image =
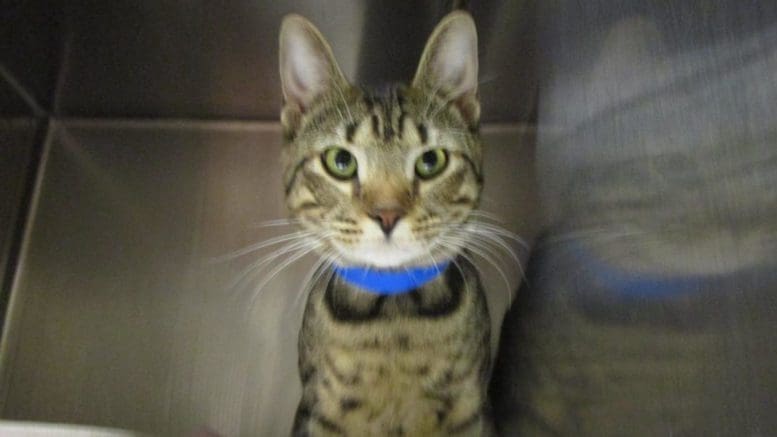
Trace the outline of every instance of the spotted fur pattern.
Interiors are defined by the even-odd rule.
[[[489,435],[491,430],[485,390],[490,367],[489,317],[480,281],[473,266],[462,256],[467,241],[451,237],[478,204],[482,185],[482,148],[478,134],[479,107],[476,90],[477,64],[476,35],[471,17],[457,11],[444,18],[429,39],[413,83],[369,91],[347,83],[322,36],[307,20],[298,16],[287,17],[281,29],[281,74],[286,102],[282,114],[286,144],[284,150],[286,202],[291,213],[313,237],[313,243],[324,258],[333,262],[395,269],[452,260],[445,273],[422,287],[398,296],[381,296],[354,288],[331,273],[331,263],[323,263],[311,286],[299,338],[299,363],[303,392],[294,423],[293,434],[302,436],[443,435]],[[326,169],[322,154],[332,146],[347,150],[359,164],[356,175],[345,180],[334,178]],[[414,165],[424,152],[444,148],[448,166],[433,178],[422,178],[414,173]],[[396,210],[399,218],[390,234],[376,224],[374,211]]]

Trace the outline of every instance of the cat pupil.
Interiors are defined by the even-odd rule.
[[[351,162],[352,157],[350,153],[346,151],[338,151],[334,159],[336,166],[341,170],[347,169]]]
[[[434,168],[437,163],[438,158],[436,154],[431,151],[427,151],[429,152],[425,152],[422,156],[422,161],[425,167],[428,169]]]

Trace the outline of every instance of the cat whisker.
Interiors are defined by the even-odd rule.
[[[526,241],[515,233],[511,232],[499,225],[485,222],[475,219],[460,225],[460,228],[465,232],[473,233],[485,239],[498,246],[509,254],[520,268],[523,270],[521,262],[514,249],[512,242],[518,245],[528,253],[530,251],[530,247]],[[478,212],[478,214],[484,217],[492,216],[496,220],[495,216],[489,213],[483,212]]]
[[[492,231],[475,227],[468,230],[476,235],[472,237],[478,238],[485,244],[492,244],[496,246],[509,254],[519,271],[522,279],[528,283],[528,279],[525,273],[522,262],[511,246],[506,243],[501,235]]]
[[[270,264],[277,259],[282,256],[300,249],[311,243],[308,241],[303,239],[302,241],[297,241],[291,242],[258,259],[241,272],[231,283],[228,288],[229,290],[238,289],[246,282],[246,278],[250,276],[252,277],[260,273],[265,266]]]
[[[314,264],[310,270],[306,278],[303,282],[300,291],[295,298],[292,304],[292,309],[296,310],[299,306],[301,298],[309,293],[312,289],[330,269],[329,268],[335,261],[333,249],[329,249],[321,253],[319,259]]]
[[[270,227],[289,226],[299,225],[302,221],[301,219],[291,218],[283,218],[281,219],[274,219],[256,223],[250,226],[250,227],[255,229],[260,228]]]
[[[482,250],[492,256],[495,262],[500,258],[498,253],[495,248],[491,248],[492,241],[481,238],[481,236],[477,235],[470,234],[467,239],[468,241],[468,248],[471,248],[473,245],[478,248]],[[514,258],[518,264],[518,261],[516,256]],[[504,265],[507,263],[500,263],[500,265]]]
[[[480,239],[475,235],[469,234],[464,234],[458,235],[452,234],[446,237],[449,241],[459,239],[460,241],[460,245],[464,248],[463,252],[469,250],[473,252],[480,251],[480,256],[487,259],[490,263],[497,264],[496,258],[498,258],[498,253],[486,243],[489,243]]]
[[[300,218],[290,217],[292,218],[284,218],[274,219],[258,222],[251,225],[250,224],[250,228],[256,229],[268,227],[295,226],[301,225],[305,221]],[[330,220],[322,220],[318,221],[322,224],[330,225],[337,222]]]
[[[503,239],[502,235],[496,231],[502,229],[491,225],[483,228],[482,223],[474,223],[471,222],[452,226],[451,233],[466,242],[466,247],[491,264],[500,274],[504,280],[507,276],[494,259],[500,257],[493,249],[498,249],[507,252],[517,268],[520,274],[521,280],[528,281],[521,261],[513,249]],[[512,296],[512,290],[508,284],[508,297]],[[492,256],[486,257],[484,251]],[[507,233],[513,235],[504,229],[503,233]],[[478,251],[473,249],[478,247]],[[509,267],[506,263],[504,267]]]
[[[298,260],[321,247],[322,243],[318,240],[313,242],[308,242],[308,245],[295,252],[272,270],[267,275],[256,287],[254,293],[250,299],[248,308],[253,308],[257,297],[260,295],[265,286],[273,280],[278,274]]]
[[[503,282],[504,286],[504,292],[505,298],[508,303],[512,301],[513,295],[513,289],[507,276],[502,269],[498,266],[496,262],[483,254],[476,250],[473,250],[473,254],[474,253],[484,259],[495,269],[501,278]],[[473,261],[473,265],[475,264]]]
[[[432,250],[435,248],[434,244],[426,249],[427,255],[430,259],[432,264],[431,265],[435,266],[435,269],[439,275],[439,269],[438,264],[436,260],[432,254]]]
[[[482,258],[495,269],[500,276],[505,286],[506,293],[508,300],[511,299],[512,293],[512,289],[507,276],[496,260],[492,257],[493,253],[489,253],[489,250],[485,249],[483,245],[473,239],[449,235],[445,237],[440,238],[453,243],[457,243],[467,249],[458,253],[467,258],[467,250]]]
[[[494,253],[482,243],[475,240],[471,234],[464,234],[454,233],[453,227],[445,235],[441,235],[438,239],[443,244],[451,249],[460,256],[470,262],[477,271],[482,275],[483,273],[471,255],[467,253],[469,251],[482,258],[497,271],[497,273],[501,278],[504,285],[504,293],[506,301],[511,303],[513,296],[513,289],[507,276],[493,257]],[[461,272],[461,268],[453,257],[453,262]]]
[[[467,276],[464,271],[460,264],[457,262],[455,258],[451,261],[454,266],[459,272],[462,278],[464,278]],[[467,256],[461,255],[463,256],[472,264],[473,268],[475,268],[479,273],[479,270],[475,263],[469,258],[465,257]],[[466,280],[464,283],[465,287],[468,287]],[[468,288],[464,291],[469,292]]]
[[[304,295],[315,283],[315,277],[319,275],[319,269],[327,262],[327,258],[323,257],[319,257],[319,259],[313,263],[311,268],[305,278],[302,282],[302,286],[299,292],[295,298],[293,303],[293,307],[296,308],[297,307],[300,296]]]
[[[496,214],[482,210],[476,209],[472,209],[474,210],[470,210],[469,215],[471,217],[480,217],[488,219],[498,223],[500,225],[504,223],[504,221],[501,217]]]
[[[311,231],[300,230],[292,233],[278,236],[249,245],[243,248],[230,253],[209,259],[209,264],[215,264],[231,260],[257,251],[267,247],[286,242],[304,239],[314,235]]]
[[[520,265],[521,262],[514,250],[507,244],[505,242],[500,234],[491,230],[484,228],[479,227],[473,224],[467,227],[467,231],[475,234],[482,237],[482,238],[487,239],[500,247],[509,254],[516,264]]]
[[[508,303],[512,301],[512,290],[510,286],[509,282],[506,276],[499,267],[498,267],[492,262],[487,260],[497,271],[500,275],[502,279],[505,286],[504,291],[505,298]],[[478,274],[482,276],[483,274],[482,270],[479,268],[477,263],[472,256],[465,252],[461,252],[460,255],[465,259],[469,261],[472,265],[478,272]],[[482,257],[483,256],[473,251],[475,253]],[[460,265],[459,267],[460,271],[461,271]]]
[[[530,251],[530,246],[523,238],[516,234],[500,226],[493,224],[476,220],[472,220],[464,224],[473,225],[481,229],[498,235],[503,238],[506,238],[513,241],[519,245],[528,252]]]
[[[445,238],[447,234],[441,234],[434,239],[427,251],[430,252],[431,257],[431,251],[439,247],[439,248],[450,251],[449,255],[445,253],[446,257],[455,258],[456,255],[463,250],[463,246],[459,246],[449,241]]]

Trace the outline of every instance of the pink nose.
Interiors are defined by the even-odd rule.
[[[389,236],[399,219],[404,215],[404,211],[399,209],[377,209],[369,216],[376,221],[377,221],[386,236]]]

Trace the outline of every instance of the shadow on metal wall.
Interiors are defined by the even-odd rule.
[[[777,272],[774,256],[777,252],[777,137],[774,130],[775,68],[777,64],[777,8],[772,2],[754,2],[743,8],[739,2],[635,2],[603,3],[548,2],[540,8],[538,42],[541,74],[537,171],[546,227],[531,258],[528,279],[506,319],[492,391],[503,435],[771,435],[777,432],[777,421],[771,412],[777,405],[777,297]]]

